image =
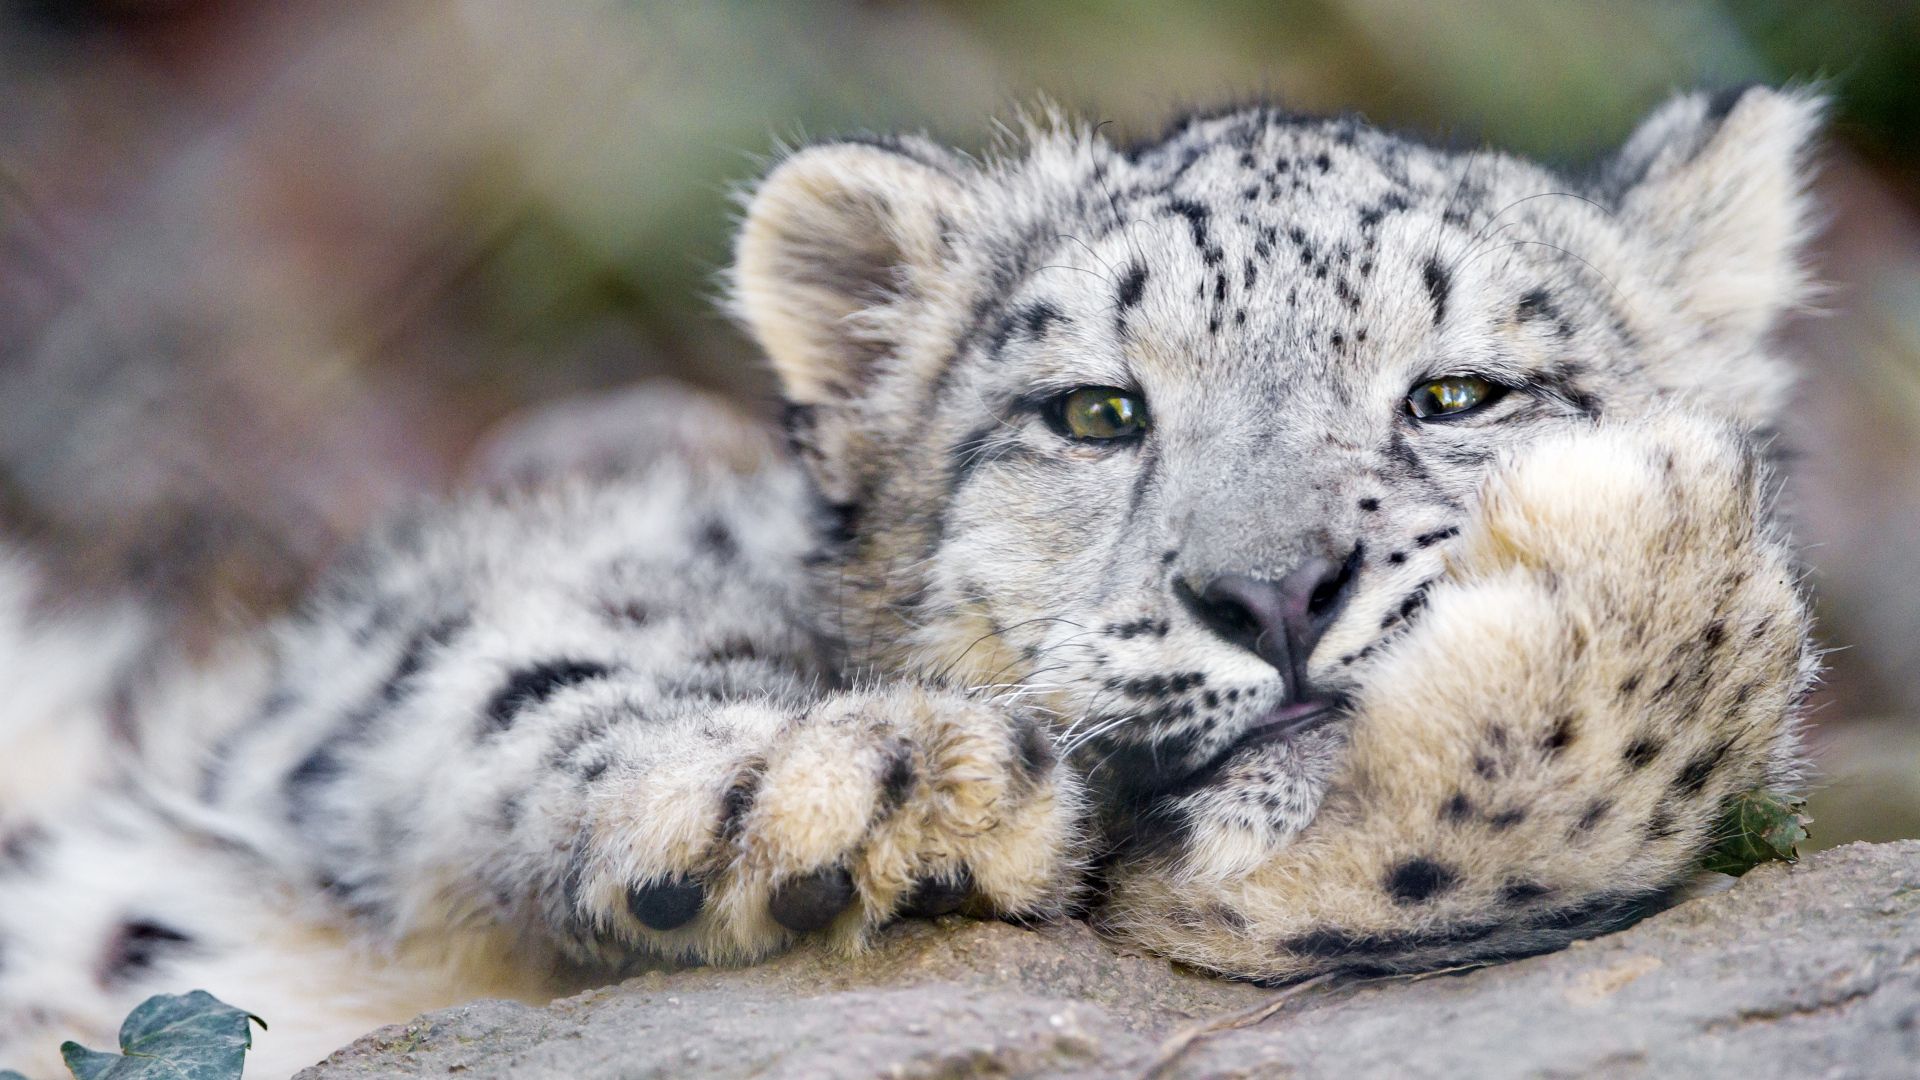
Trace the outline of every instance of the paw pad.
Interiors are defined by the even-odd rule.
[[[973,882],[970,873],[963,868],[952,878],[930,878],[920,882],[901,907],[900,914],[905,917],[931,918],[953,913],[963,905],[972,892]]]
[[[699,882],[677,877],[632,888],[628,891],[627,904],[632,915],[644,925],[656,931],[667,931],[683,926],[697,916],[705,900],[705,888]]]
[[[824,929],[851,904],[856,893],[851,873],[843,867],[834,866],[789,879],[776,888],[769,901],[769,910],[773,919],[782,926],[797,933],[808,933]]]

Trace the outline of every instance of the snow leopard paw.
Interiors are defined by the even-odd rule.
[[[576,941],[589,953],[643,949],[705,960],[740,960],[766,954],[801,935],[822,933],[842,947],[856,947],[870,930],[896,917],[961,911],[975,915],[1042,916],[1058,911],[1072,893],[1083,800],[1077,779],[1059,760],[1039,719],[978,699],[912,686],[831,696],[795,714],[767,705],[728,705],[677,734],[671,749],[597,782],[585,825],[569,861],[561,899]]]

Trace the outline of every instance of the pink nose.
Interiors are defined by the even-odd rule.
[[[1279,579],[1265,579],[1237,572],[1213,577],[1197,593],[1183,586],[1178,591],[1199,619],[1227,641],[1249,650],[1288,677],[1290,694],[1300,694],[1306,661],[1352,590],[1359,561],[1351,555],[1342,561],[1310,556]]]

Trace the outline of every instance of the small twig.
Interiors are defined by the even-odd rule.
[[[1430,978],[1446,975],[1458,974],[1481,969],[1490,966],[1490,961],[1477,961],[1426,971],[1387,976],[1381,978],[1404,981],[1409,983],[1423,981]]]
[[[1290,987],[1278,993],[1270,1000],[1254,1008],[1185,1028],[1162,1043],[1154,1060],[1142,1075],[1140,1080],[1159,1080],[1185,1051],[1202,1038],[1223,1032],[1254,1026],[1268,1019],[1298,995],[1326,984],[1337,976],[1337,972],[1329,972]]]

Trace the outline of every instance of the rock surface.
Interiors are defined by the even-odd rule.
[[[852,961],[805,950],[750,969],[654,973],[541,1007],[482,1001],[376,1031],[301,1074],[298,1080],[442,1075],[583,1080],[650,1077],[1341,1077],[1920,1076],[1920,840],[1879,845],[1858,844],[1755,870],[1728,891],[1683,903],[1626,931],[1550,955],[1457,975],[1317,985],[1285,993],[1205,978],[1106,943],[1078,924],[1029,929],[956,920],[899,926],[876,951]],[[1205,1025],[1239,1016],[1245,1023],[1183,1039]]]

